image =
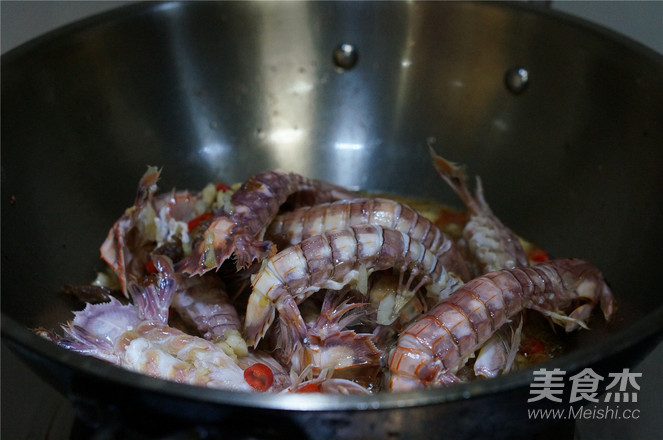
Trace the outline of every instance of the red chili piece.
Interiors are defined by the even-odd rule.
[[[317,393],[321,392],[321,388],[319,384],[315,383],[309,383],[300,388],[295,391],[298,393]]]
[[[225,183],[221,182],[216,185],[216,190],[219,191],[227,191],[231,189],[231,187]]]
[[[314,383],[309,383],[300,388],[295,392],[300,393],[317,393],[321,392],[321,388],[320,384]]]
[[[528,357],[542,353],[546,350],[545,345],[539,339],[533,338],[529,338],[521,342],[520,351],[524,356]]]
[[[262,363],[256,363],[244,370],[244,376],[245,380],[250,386],[259,391],[265,391],[269,389],[273,382],[273,374],[270,368],[266,365]]]
[[[434,224],[439,227],[443,227],[447,226],[451,224],[455,224],[461,226],[465,225],[468,222],[469,216],[468,212],[464,211],[459,211],[443,207],[440,211],[437,219]]]
[[[530,259],[530,260],[538,263],[543,262],[549,260],[549,256],[548,255],[544,250],[540,249],[536,249],[531,251],[527,254],[528,259]]]
[[[197,227],[200,223],[202,221],[209,218],[213,217],[215,215],[212,213],[204,213],[197,217],[189,221],[188,220],[187,227],[188,225],[188,230],[191,231]]]
[[[151,274],[157,274],[158,272],[158,271],[153,261],[151,259],[146,263],[145,267],[148,273]]]

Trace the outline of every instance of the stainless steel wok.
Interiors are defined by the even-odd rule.
[[[269,438],[429,438],[433,428],[454,438],[513,437],[541,431],[546,426],[527,419],[530,371],[444,389],[369,397],[242,394],[195,388],[130,373],[97,360],[71,353],[33,335],[30,327],[53,327],[71,317],[69,303],[58,293],[64,283],[87,283],[102,266],[97,250],[109,227],[133,198],[136,182],[148,164],[163,166],[161,188],[197,188],[212,180],[238,181],[265,169],[279,167],[348,186],[460,204],[434,171],[427,155],[427,144],[482,177],[488,200],[498,216],[521,235],[542,245],[553,255],[588,258],[604,271],[621,306],[613,324],[592,321],[592,331],[569,335],[570,352],[545,365],[572,373],[587,367],[606,374],[633,365],[657,344],[663,330],[663,303],[657,276],[663,214],[661,171],[663,160],[663,58],[607,31],[534,7],[488,3],[347,2],[136,4],[69,26],[15,49],[2,57],[2,337],[39,374],[82,409],[98,404],[131,420],[133,415],[157,414],[184,429],[195,424],[214,428],[232,438],[262,437]]]

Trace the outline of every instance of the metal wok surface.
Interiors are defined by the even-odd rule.
[[[132,199],[136,181],[148,163],[164,166],[161,188],[199,187],[211,180],[237,181],[266,168],[280,167],[346,185],[459,203],[431,169],[425,146],[434,137],[437,149],[482,176],[490,204],[503,221],[558,256],[582,256],[602,267],[620,301],[620,321],[572,337],[577,349],[550,364],[572,370],[610,360],[612,372],[619,363],[633,363],[660,333],[663,314],[654,278],[661,219],[662,64],[660,57],[621,39],[552,14],[542,14],[523,7],[483,4],[380,3],[376,4],[167,4],[137,5],[66,28],[2,56],[2,286],[3,336],[44,376],[67,395],[94,399],[100,389],[111,387],[153,409],[164,409],[213,422],[245,408],[264,410],[268,418],[287,411],[297,430],[305,418],[327,414],[327,432],[343,420],[342,432],[374,429],[414,436],[421,433],[407,422],[455,418],[459,435],[497,426],[519,428],[504,418],[526,402],[529,372],[443,390],[362,398],[327,396],[259,396],[201,390],[139,376],[63,351],[31,335],[26,327],[53,327],[71,315],[58,293],[61,284],[88,281],[99,267],[98,246],[113,221]],[[513,94],[504,85],[504,72],[517,65],[526,67],[532,79],[523,94]],[[356,66],[342,71],[332,61],[333,49],[342,43],[353,43],[359,54]],[[375,427],[386,414],[397,415],[392,427]],[[488,421],[483,428],[474,426],[476,416]],[[361,421],[352,418],[361,409]]]

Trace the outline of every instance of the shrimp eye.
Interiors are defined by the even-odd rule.
[[[246,382],[253,388],[259,391],[265,391],[269,389],[273,382],[273,374],[271,369],[266,365],[262,363],[256,363],[244,370],[244,377]]]

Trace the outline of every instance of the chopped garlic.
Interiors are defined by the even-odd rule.
[[[224,211],[230,214],[234,213],[234,207],[231,202],[231,198],[233,193],[232,191],[219,191],[216,195],[216,199],[213,205],[214,209],[219,209],[223,208]]]
[[[237,356],[231,346],[226,342],[222,340],[218,340],[220,341],[215,342],[215,345],[222,349],[224,353],[228,356],[236,363],[238,362]]]
[[[205,267],[210,268],[214,267],[216,264],[216,258],[214,250],[214,235],[213,231],[208,230],[203,234],[204,240],[204,244],[205,252],[204,259],[203,263]]]
[[[238,330],[234,330],[226,330],[224,336],[225,340],[219,338],[215,343],[218,347],[222,349],[226,355],[233,359],[233,361],[237,363],[239,357],[243,357],[248,355],[248,346]]]
[[[139,210],[136,221],[136,225],[138,229],[141,236],[148,240],[152,241],[156,241],[157,231],[157,226],[155,223],[156,213],[153,208],[151,204],[147,204],[143,209]]]
[[[236,356],[241,357],[248,355],[248,347],[246,342],[238,330],[226,330],[224,335],[226,339],[225,341],[232,349]]]
[[[203,189],[201,193],[201,199],[205,204],[207,208],[212,205],[217,196],[216,186],[212,183],[208,183]]]

